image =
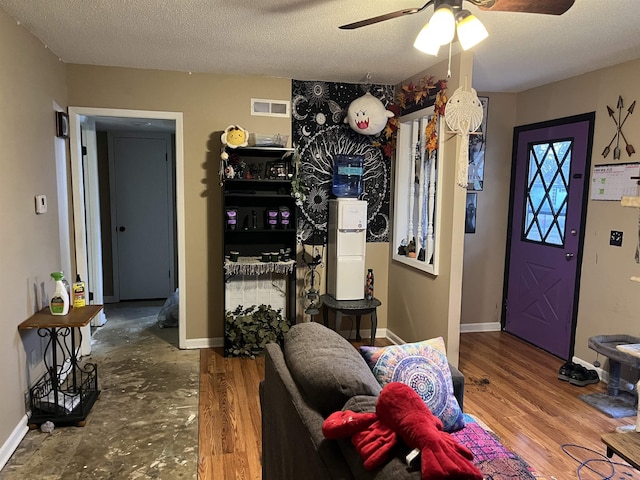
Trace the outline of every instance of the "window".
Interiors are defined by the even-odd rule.
[[[437,163],[437,153],[442,147],[442,119],[434,120],[438,148],[430,154],[426,147],[428,142],[427,128],[433,116],[433,108],[428,108],[400,118],[397,140],[395,176],[393,242],[394,250],[392,259],[434,275],[438,275],[438,262],[439,248],[438,236],[440,219],[438,186],[441,179],[441,171]]]
[[[288,101],[281,100],[259,99],[251,98],[251,115],[260,116],[283,117],[290,117],[290,102]]]
[[[571,160],[572,142],[567,140],[551,143],[547,142],[529,145],[526,203],[522,235],[524,239],[534,242],[563,247],[565,239],[565,221],[567,210]]]

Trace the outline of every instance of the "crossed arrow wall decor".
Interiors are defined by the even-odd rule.
[[[612,139],[602,152],[603,157],[606,158],[611,151],[611,147],[614,141],[617,143],[613,150],[613,159],[620,159],[620,138],[622,138],[625,144],[625,149],[629,157],[636,152],[633,145],[628,142],[622,130],[622,128],[627,119],[633,112],[637,101],[634,101],[629,107],[624,118],[622,118],[623,102],[622,97],[618,96],[617,109],[617,119],[616,117],[616,113],[611,107],[607,106],[607,110],[610,118],[612,119],[616,126],[616,132]]]

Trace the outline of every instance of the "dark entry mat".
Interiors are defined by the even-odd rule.
[[[605,393],[585,394],[579,395],[578,398],[613,418],[617,418],[628,417],[637,415],[637,399],[635,395],[627,392],[621,392],[616,398]]]

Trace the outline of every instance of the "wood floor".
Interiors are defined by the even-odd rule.
[[[466,375],[464,410],[476,416],[496,432],[504,444],[527,460],[542,477],[560,480],[576,479],[579,463],[563,451],[563,445],[570,444],[604,453],[605,449],[599,438],[602,433],[613,431],[616,427],[635,422],[635,417],[612,419],[578,399],[578,394],[606,391],[605,383],[580,388],[557,379],[557,372],[563,361],[505,333],[491,332],[461,334],[459,369]],[[199,449],[198,479],[261,480],[261,426],[258,385],[264,374],[264,359],[223,358],[222,349],[201,350]],[[595,453],[576,447],[568,447],[569,452],[581,461],[597,457]],[[605,478],[597,475],[588,476],[584,472],[582,478]],[[612,473],[602,466],[605,476]],[[388,344],[379,340],[379,345]]]

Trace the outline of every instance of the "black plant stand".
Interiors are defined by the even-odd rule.
[[[48,307],[38,312],[18,326],[19,330],[37,329],[38,336],[48,339],[44,352],[45,373],[29,390],[30,410],[29,427],[33,429],[50,420],[56,425],[73,424],[84,427],[86,418],[99,395],[97,368],[95,363],[79,363],[76,348],[76,331],[78,346],[82,341],[82,333],[80,327],[86,326],[102,309],[103,305],[88,305],[84,307],[71,308],[67,315],[62,316],[52,315]]]

